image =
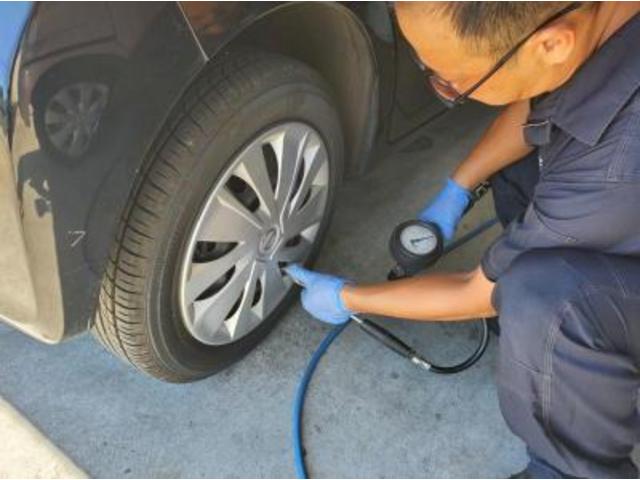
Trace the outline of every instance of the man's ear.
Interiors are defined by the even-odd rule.
[[[537,33],[532,39],[534,54],[538,57],[540,61],[549,66],[562,64],[567,61],[574,50],[576,42],[575,31],[570,25],[563,24],[549,27]]]

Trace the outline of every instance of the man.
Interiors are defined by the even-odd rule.
[[[637,400],[640,383],[640,54],[640,3],[492,2],[396,3],[397,21],[436,93],[453,106],[469,97],[488,104],[506,106],[470,154],[453,173],[441,192],[418,216],[438,224],[449,241],[470,198],[469,190],[490,178],[498,215],[506,229],[483,256],[480,266],[472,272],[424,275],[392,282],[362,285],[292,265],[287,271],[304,284],[302,304],[316,318],[334,324],[345,322],[353,311],[426,321],[451,321],[499,315],[501,330],[497,384],[501,410],[511,430],[526,442],[531,461],[519,478],[602,477],[635,477],[638,473],[629,456],[640,434]]]

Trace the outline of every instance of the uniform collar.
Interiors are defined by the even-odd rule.
[[[617,114],[640,87],[640,55],[637,50],[640,46],[640,14],[637,14],[618,30],[580,68],[568,82],[558,89],[537,99],[532,104],[528,122],[524,127],[525,138],[532,145],[543,145],[550,142],[552,123],[579,141],[591,146],[596,145]]]

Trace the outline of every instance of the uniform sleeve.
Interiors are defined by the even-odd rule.
[[[523,215],[513,221],[486,251],[481,263],[482,268],[487,278],[495,282],[519,255],[531,249],[568,247],[590,249],[609,253],[626,254],[640,254],[640,182],[608,182],[604,181],[588,182],[583,181],[575,182],[541,180],[537,186],[531,203]]]

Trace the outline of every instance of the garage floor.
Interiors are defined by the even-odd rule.
[[[168,385],[143,376],[109,355],[88,335],[55,347],[42,345],[4,326],[0,326],[0,396],[10,402],[89,475],[97,477],[290,477],[294,475],[290,444],[291,400],[300,372],[328,328],[310,319],[298,304],[291,309],[268,339],[244,360],[218,376],[190,385]],[[499,413],[494,383],[495,341],[477,367],[457,376],[447,377],[425,374],[349,327],[320,366],[310,392],[305,427],[311,474],[320,477],[505,477],[525,464],[524,446],[509,433]],[[413,216],[469,148],[489,117],[478,108],[452,115],[426,131],[421,143],[427,149],[394,153],[368,175],[345,185],[340,194],[339,207],[317,268],[363,281],[381,280],[390,266],[386,241],[395,223]],[[397,322],[395,326],[437,360],[451,359],[455,353],[471,347],[475,331],[470,327],[444,327]],[[474,266],[497,228],[442,262],[438,268],[466,268]],[[463,221],[462,232],[492,215],[488,198]],[[2,433],[3,441],[13,436]]]

